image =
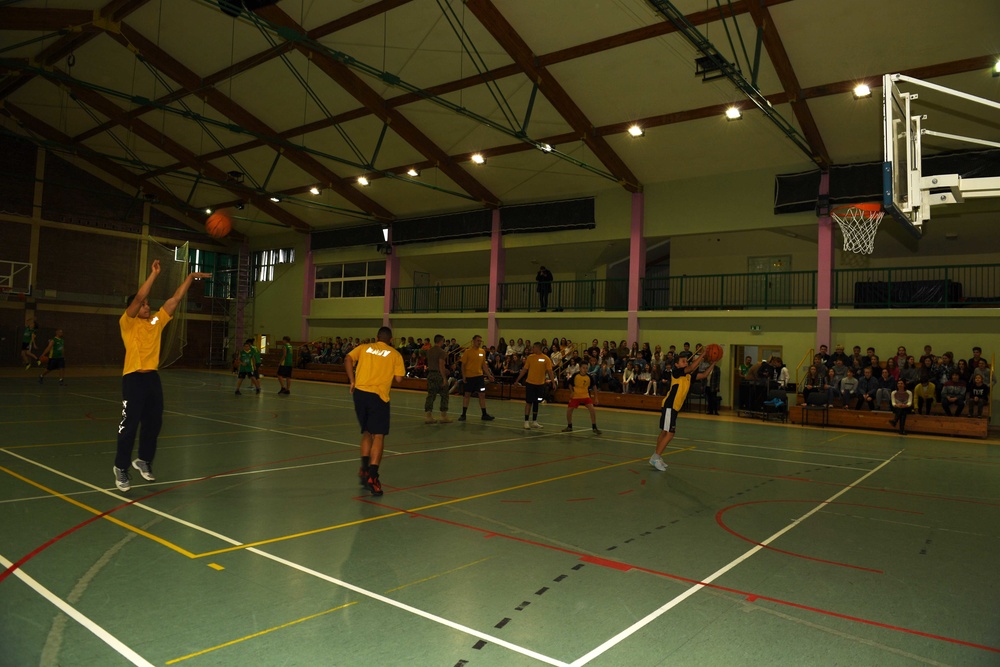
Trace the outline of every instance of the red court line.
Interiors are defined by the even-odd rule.
[[[762,600],[785,606],[906,634],[914,635],[1000,654],[1000,648],[881,622],[764,595],[760,595],[743,590],[700,581],[696,579],[618,561],[602,558],[556,546],[501,533],[446,519],[374,502],[366,498],[361,501],[382,508],[413,515],[480,533],[487,539],[496,537],[577,557],[581,561],[624,572],[635,570],[670,579],[734,594],[752,602]]]
[[[814,499],[776,499],[772,500],[749,501],[731,505],[721,509],[715,514],[716,522],[726,531],[740,539],[768,550],[807,560],[880,574],[884,574],[884,571],[806,555],[762,544],[733,530],[723,520],[723,516],[731,509],[759,504],[784,503],[805,503],[814,504],[818,502],[829,505],[842,505],[921,515],[924,513],[914,511],[855,503],[818,501]]]

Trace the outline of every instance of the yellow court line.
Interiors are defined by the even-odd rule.
[[[353,601],[331,609],[315,614],[295,620],[240,638],[168,661],[164,664],[171,665],[192,658],[200,656],[241,642],[268,634],[272,632],[286,628],[337,611],[358,603],[358,601]]]
[[[187,659],[200,656],[244,641],[262,636],[278,630],[284,629],[306,621],[311,620],[358,603],[358,601],[353,601],[331,609],[315,614],[301,618],[243,637],[178,658],[165,662],[167,666]],[[387,590],[384,594],[388,594],[410,586],[422,583],[447,575],[492,559],[494,557],[491,556],[436,574]]]
[[[124,522],[101,511],[44,486],[8,469],[0,466],[0,470],[24,482],[56,497],[96,515],[117,525],[145,537],[189,558],[196,558],[195,554],[166,540]]]
[[[200,558],[246,549],[308,536],[370,522],[424,511],[452,504],[481,498],[538,485],[548,483],[605,470],[646,460],[645,458],[638,458],[619,463],[609,465],[500,489],[414,508],[320,528],[293,534],[271,538],[199,554],[195,557]],[[670,453],[678,453],[696,448],[693,446]]]

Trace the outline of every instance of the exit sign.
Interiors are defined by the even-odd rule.
[[[757,324],[753,325],[750,325],[750,332],[753,333],[760,333],[761,331],[761,325]]]

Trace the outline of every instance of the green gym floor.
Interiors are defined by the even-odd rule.
[[[349,393],[344,386],[294,381],[291,396],[277,396],[278,383],[266,378],[262,395],[233,396],[234,378],[226,373],[164,370],[166,412],[151,484],[135,475],[128,495],[114,489],[112,470],[120,396],[120,377],[76,371],[64,388],[25,371],[4,373],[0,384],[0,665],[400,665],[462,667],[538,665],[999,665],[1000,656],[1000,444],[831,429],[682,414],[664,474],[648,466],[657,430],[657,414],[598,410],[601,437],[590,433],[586,410],[575,411],[575,433],[564,435],[565,405],[542,405],[540,431],[523,431],[521,403],[490,400],[493,423],[482,423],[475,407],[466,423],[423,425],[423,394],[395,390],[382,477],[386,495],[373,499],[358,483],[358,434]]]

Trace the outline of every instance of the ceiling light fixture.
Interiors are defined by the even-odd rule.
[[[370,183],[368,179],[364,176],[363,175],[358,177],[357,182],[359,185],[364,186],[368,186]]]
[[[211,215],[213,211],[212,210],[211,208],[206,208],[205,211],[206,214]]]
[[[471,161],[476,164],[480,165],[484,164],[486,160],[484,156],[480,153],[476,153],[471,156]]]
[[[320,188],[317,186],[312,186],[309,191],[312,195],[319,195],[321,192]]]
[[[282,201],[280,196],[275,195],[271,195],[269,200],[275,203],[279,203]]]
[[[742,114],[740,108],[733,106],[726,109],[725,114],[726,118],[730,121],[742,119]]]
[[[999,58],[992,69],[992,76],[995,77],[1000,77],[1000,60]]]
[[[867,84],[861,83],[856,86],[853,91],[853,95],[855,99],[860,99],[870,97],[872,96],[872,92],[870,88]]]
[[[537,147],[542,151],[548,153],[553,151],[553,147],[550,144],[546,143],[540,143]]]
[[[644,136],[644,130],[636,124],[634,124],[628,128],[627,132],[631,137],[636,138]]]
[[[416,168],[412,167],[407,170],[406,174],[412,177],[417,177],[421,174],[420,173]]]

